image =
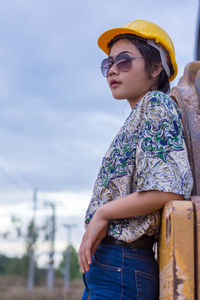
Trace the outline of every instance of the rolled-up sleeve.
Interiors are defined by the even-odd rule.
[[[158,190],[166,192],[172,192],[178,194],[183,195],[185,199],[189,199],[193,184],[193,180],[188,158],[187,150],[185,144],[183,127],[181,119],[181,115],[178,107],[174,101],[169,97],[165,95],[162,99],[159,95],[152,97],[148,100],[144,109],[142,122],[139,130],[138,141],[136,152],[136,171],[134,177],[136,191]]]

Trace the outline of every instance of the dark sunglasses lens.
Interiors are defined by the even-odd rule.
[[[119,53],[121,54],[117,55],[113,63],[113,60],[113,59],[109,57],[104,59],[101,64],[101,70],[104,77],[107,77],[108,72],[114,63],[117,66],[118,70],[123,72],[127,72],[131,69],[132,65],[132,60],[130,56],[128,54],[124,53]]]
[[[120,71],[124,72],[128,72],[131,68],[132,64],[131,60],[122,60],[124,61],[120,61],[117,65],[117,67]]]
[[[132,63],[131,57],[127,54],[125,53],[121,53],[123,54],[120,54],[116,57],[115,62],[117,66],[118,69],[123,72],[127,72],[131,69]]]
[[[104,66],[102,68],[101,66],[101,71],[103,76],[106,77],[107,77],[108,72],[110,68],[111,67],[106,66],[108,67]]]
[[[103,60],[101,64],[101,71],[104,77],[107,77],[107,74],[112,65],[112,63],[110,59],[108,58],[107,58]]]

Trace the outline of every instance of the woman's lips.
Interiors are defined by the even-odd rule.
[[[115,87],[121,84],[122,83],[113,79],[111,80],[110,81],[110,85],[111,87]]]

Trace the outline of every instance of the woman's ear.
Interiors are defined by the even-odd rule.
[[[152,66],[151,76],[152,78],[156,78],[158,75],[159,77],[159,75],[163,69],[163,67],[161,63],[154,63]]]

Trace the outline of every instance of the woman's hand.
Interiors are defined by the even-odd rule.
[[[91,254],[94,254],[97,248],[101,241],[105,236],[107,232],[108,225],[108,221],[104,219],[96,213],[93,217],[89,224],[85,233],[82,239],[82,241],[79,250],[79,262],[81,269],[82,273],[89,271],[89,266],[92,262],[91,258]]]

